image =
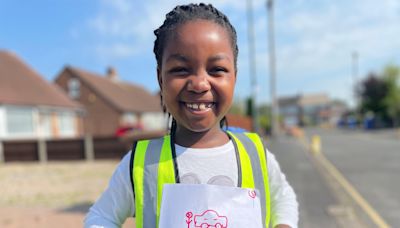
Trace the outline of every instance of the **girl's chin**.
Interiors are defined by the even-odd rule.
[[[219,127],[219,123],[217,124],[201,124],[193,125],[193,122],[192,124],[185,126],[184,125],[185,130],[195,133],[202,133],[207,132],[213,129],[220,129]]]

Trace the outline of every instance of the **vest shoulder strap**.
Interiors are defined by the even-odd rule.
[[[251,169],[251,171],[242,170],[243,174],[248,173],[246,174],[252,173],[252,178],[254,182],[254,188],[258,190],[260,195],[260,200],[262,207],[262,216],[264,225],[268,226],[270,218],[270,198],[269,185],[267,163],[265,149],[263,142],[261,138],[258,134],[254,133],[234,133],[228,132],[236,142],[237,145],[242,144],[249,158],[251,164],[250,168],[242,165],[242,169]],[[245,176],[248,181],[251,177]],[[243,156],[241,154],[240,158],[241,160]],[[238,149],[240,152],[240,148],[238,145]]]

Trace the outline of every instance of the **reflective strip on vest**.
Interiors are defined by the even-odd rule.
[[[237,148],[237,149],[239,153],[239,157],[241,169],[242,183],[239,183],[241,187],[246,188],[255,188],[254,184],[253,173],[252,165],[250,155],[246,150],[247,149],[243,143],[236,137],[240,134],[233,134],[229,132],[228,132]]]
[[[144,140],[137,143],[134,156],[133,174],[135,197],[136,221],[136,228],[158,227],[162,195],[162,191],[164,184],[176,182],[175,175],[174,161],[172,156],[170,135],[161,138],[152,140]],[[270,203],[268,177],[267,166],[264,147],[258,135],[251,133],[234,133],[228,132],[234,144],[237,151],[240,167],[238,167],[242,182],[238,183],[240,187],[247,188],[256,188],[259,192],[262,211],[262,216],[264,228],[268,227],[270,216]]]
[[[157,222],[157,226],[155,227],[158,227],[161,203],[162,196],[162,192],[164,184],[171,184],[176,182],[175,175],[175,169],[174,167],[171,146],[170,136],[168,135],[166,136],[165,136],[159,163],[158,177],[157,186],[158,191],[157,198],[157,216],[156,220]]]
[[[255,182],[256,184],[255,188],[260,191],[260,201],[262,205],[262,214],[263,224],[269,224],[270,215],[270,202],[268,174],[267,168],[266,157],[265,149],[260,138],[257,134],[253,133],[246,133],[242,134],[238,134],[238,138],[245,144],[246,150],[249,154],[252,162],[252,167],[258,167],[253,169]]]
[[[168,162],[173,160],[168,148],[170,148],[169,141],[169,137],[168,137],[151,140],[139,141],[136,147],[134,161],[134,173],[135,199],[136,221],[136,227],[158,227],[158,220],[161,201],[160,203],[157,199],[161,199],[162,189],[163,186],[162,181],[165,183],[175,183],[174,179],[171,181],[168,177],[169,176],[175,177],[173,165]],[[140,162],[135,162],[138,158]],[[172,174],[168,172],[172,169]],[[144,163],[144,167],[140,166]]]

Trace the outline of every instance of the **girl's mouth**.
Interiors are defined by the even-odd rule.
[[[213,102],[194,102],[192,103],[184,102],[184,106],[188,108],[190,110],[196,112],[204,112],[209,110],[216,104]]]

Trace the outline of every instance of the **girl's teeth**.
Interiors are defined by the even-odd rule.
[[[188,103],[185,105],[189,108],[197,110],[204,110],[208,108],[211,108],[212,107],[212,103],[197,103],[199,104],[193,103]]]

